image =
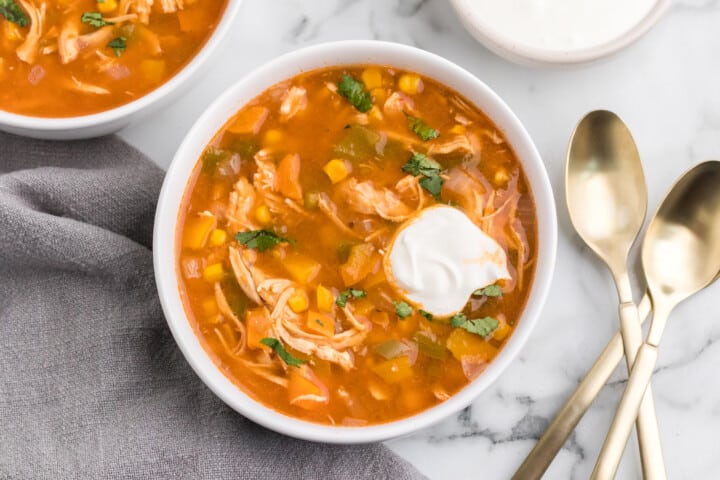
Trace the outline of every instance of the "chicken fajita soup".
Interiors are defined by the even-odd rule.
[[[0,92],[0,109],[17,114],[44,117],[71,117],[101,112],[136,100],[164,83],[184,66],[200,49],[219,21],[227,0],[0,0],[0,80],[5,87]]]
[[[293,417],[326,424],[356,426],[382,423],[403,418],[442,402],[480,375],[509,339],[521,315],[532,283],[537,252],[537,226],[533,197],[518,158],[493,123],[460,95],[427,77],[386,67],[359,66],[313,70],[274,86],[244,106],[215,136],[200,158],[184,197],[177,235],[178,273],[185,310],[202,344],[222,372],[243,391],[266,406]]]

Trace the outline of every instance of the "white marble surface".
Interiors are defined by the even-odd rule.
[[[411,44],[441,55],[470,70],[497,91],[524,122],[544,158],[558,201],[564,198],[562,182],[565,149],[572,127],[585,112],[595,108],[615,109],[626,121],[635,135],[645,166],[652,210],[676,177],[696,162],[720,156],[720,4],[715,0],[678,0],[669,13],[642,41],[616,56],[593,65],[560,69],[533,69],[510,64],[479,46],[462,28],[447,0],[247,0],[226,49],[193,90],[166,110],[123,131],[122,135],[165,168],[186,131],[209,102],[234,81],[264,62],[284,52],[317,42],[345,39],[373,38]],[[550,419],[575,386],[616,327],[616,297],[607,271],[584,247],[572,231],[563,202],[559,201],[560,239],[557,269],[551,295],[542,317],[524,352],[495,384],[462,414],[410,437],[389,442],[390,447],[409,460],[432,479],[508,479]],[[654,384],[669,478],[674,479],[720,479],[720,311],[720,286],[701,293],[677,310],[666,332]],[[619,371],[598,399],[545,477],[552,479],[587,479],[623,386],[624,373]],[[626,453],[618,479],[640,478],[637,450],[631,447]]]

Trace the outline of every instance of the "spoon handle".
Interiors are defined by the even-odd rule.
[[[648,385],[638,413],[636,423],[643,474],[644,478],[655,480],[665,480],[666,476],[652,389],[651,384]],[[639,348],[643,343],[642,329],[637,308],[633,302],[625,302],[620,305],[620,315],[621,329],[628,372],[632,370]]]
[[[551,463],[600,391],[623,358],[624,348],[619,330],[614,335],[591,368],[573,393],[563,406],[528,456],[512,477],[513,480],[540,480]],[[638,306],[639,318],[644,322],[648,318],[651,308],[651,302],[646,293]]]
[[[612,480],[615,475],[643,399],[657,360],[658,348],[645,342],[639,351],[626,388],[592,474],[590,480]]]

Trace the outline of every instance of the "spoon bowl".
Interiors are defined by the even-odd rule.
[[[653,303],[666,302],[673,306],[708,285],[716,277],[720,263],[720,161],[710,161],[701,164],[686,173],[673,188],[655,215],[648,229],[642,248],[642,261]]]
[[[602,109],[587,114],[575,129],[569,149],[566,175],[567,203],[571,220],[577,232],[589,247],[608,264],[614,274],[625,269],[627,256],[644,222],[647,208],[647,189],[639,153],[630,131],[622,120],[614,113]]]

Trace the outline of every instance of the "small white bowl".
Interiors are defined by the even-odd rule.
[[[240,9],[243,0],[229,0],[217,26],[200,50],[183,68],[156,89],[131,102],[112,109],[93,114],[71,117],[51,118],[22,115],[0,110],[0,130],[28,137],[52,140],[68,140],[97,137],[113,133],[125,127],[132,121],[150,113],[169,103],[172,99],[176,98],[191,85],[191,81],[195,78],[216,52],[230,29]]]
[[[492,52],[506,59],[519,64],[535,66],[568,65],[589,62],[605,57],[625,48],[640,38],[654,26],[670,6],[670,0],[658,0],[646,16],[625,33],[603,44],[589,48],[570,49],[562,51],[524,45],[505,33],[493,28],[478,10],[473,6],[473,0],[450,0],[459,18],[470,34]]]
[[[489,87],[465,70],[442,58],[419,49],[392,43],[372,41],[348,41],[316,45],[289,53],[254,71],[219,97],[204,113],[190,130],[178,150],[165,178],[156,213],[153,250],[156,279],[162,306],[170,328],[186,359],[202,380],[228,405],[248,418],[272,430],[307,440],[337,443],[357,443],[379,441],[407,434],[433,424],[465,407],[494,382],[525,344],[540,314],[550,287],[556,255],[557,225],[553,195],[545,168],[539,154],[524,127],[508,107]],[[188,320],[179,294],[176,235],[179,211],[188,180],[203,150],[215,134],[238,109],[271,86],[306,71],[324,67],[354,64],[381,64],[411,70],[432,78],[461,93],[489,116],[503,132],[522,163],[535,197],[539,232],[539,253],[535,278],[525,311],[509,341],[483,374],[445,402],[408,418],[384,424],[364,427],[327,426],[292,418],[262,405],[245,394],[224,375],[202,347]]]

